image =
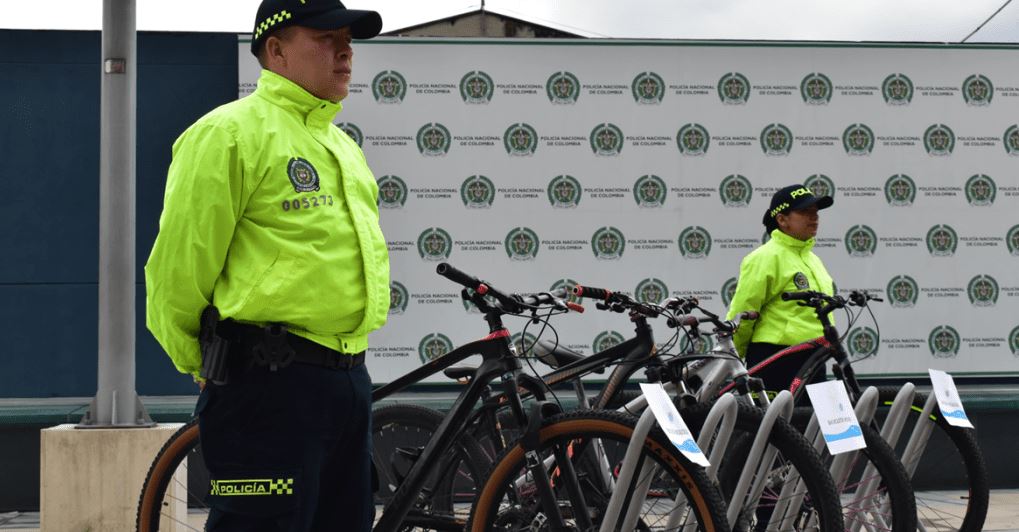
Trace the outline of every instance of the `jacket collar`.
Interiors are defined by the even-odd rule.
[[[301,117],[303,122],[310,128],[320,128],[330,124],[342,108],[342,104],[338,102],[332,102],[318,98],[292,81],[274,72],[263,69],[257,83],[255,94],[273,104]]]
[[[771,240],[784,247],[798,251],[808,251],[812,249],[815,243],[815,238],[811,238],[805,241],[798,239],[786,234],[779,229],[776,229],[771,232]]]

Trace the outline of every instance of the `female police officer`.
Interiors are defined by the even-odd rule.
[[[745,357],[748,368],[752,367],[784,348],[821,336],[822,328],[812,308],[799,306],[796,301],[783,301],[780,296],[784,292],[811,290],[833,295],[833,282],[821,261],[812,251],[818,228],[818,211],[834,204],[830,196],[816,197],[809,188],[796,184],[777,190],[762,221],[770,235],[770,240],[746,256],[741,263],[737,287],[729,308],[729,320],[741,311],[758,311],[761,315],[756,321],[744,323],[733,337],[737,352]],[[763,379],[767,390],[788,389],[803,360],[796,357],[784,357],[769,363],[757,376]]]
[[[337,0],[263,0],[256,16],[251,49],[263,67],[255,93],[211,111],[186,130],[174,144],[159,232],[146,267],[147,325],[179,370],[206,382],[197,406],[203,455],[212,479],[207,531],[370,531],[374,509],[371,490],[370,380],[363,361],[369,333],[384,324],[390,300],[388,251],[378,223],[377,185],[358,145],[332,122],[349,90],[352,55],[351,40],[377,36],[383,23],[377,12],[348,10]]]

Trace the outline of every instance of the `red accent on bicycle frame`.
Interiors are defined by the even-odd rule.
[[[483,283],[479,284],[476,290],[475,290],[477,294],[484,295],[489,291],[489,287],[486,284]]]
[[[795,392],[799,387],[802,383],[803,381],[797,377],[795,378],[794,378],[790,386],[789,390],[791,393],[795,393]]]
[[[830,346],[829,342],[823,337],[819,337],[812,340],[797,345],[791,346],[776,353],[751,368],[747,370],[750,376],[755,376],[764,368],[781,358],[807,350]],[[719,392],[719,395],[729,392],[735,385],[735,383],[730,383]],[[794,391],[802,382],[798,383],[796,378],[789,391]]]
[[[510,336],[510,332],[506,329],[500,329],[500,330],[493,332],[482,339],[483,340],[491,340],[499,338],[508,337]]]

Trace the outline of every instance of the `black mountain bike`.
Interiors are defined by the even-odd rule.
[[[511,489],[486,492],[476,500],[472,524],[475,530],[515,530],[535,522],[550,530],[587,530],[599,524],[599,503],[613,487],[599,482],[605,476],[592,468],[588,450],[628,444],[636,420],[620,413],[585,411],[562,414],[553,402],[535,402],[526,413],[518,391],[521,365],[510,344],[509,333],[502,324],[502,315],[570,310],[562,296],[548,293],[532,295],[504,294],[491,286],[444,263],[439,265],[436,272],[482,296],[488,295],[496,301],[481,307],[490,328],[487,337],[464,345],[373,392],[373,399],[379,399],[477,354],[484,360],[419,453],[408,458],[413,462],[394,492],[373,530],[385,532],[415,528],[442,530],[463,530],[463,521],[448,513],[429,495],[436,492],[428,487],[442,484],[440,467],[449,460],[449,452],[461,442],[473,409],[490,385],[497,383],[517,425],[522,428],[522,437],[503,451],[506,465],[500,472],[515,471],[514,477],[522,480]],[[652,431],[643,443],[642,456],[659,467],[653,484],[662,501],[686,500],[686,513],[697,529],[709,532],[728,530],[721,494],[702,469],[683,457],[660,430]],[[162,519],[172,519],[181,516],[179,495],[201,501],[203,493],[188,495],[186,487],[181,491],[178,467],[198,449],[197,427],[193,423],[172,436],[153,462],[141,493],[138,514],[138,531],[159,530]],[[661,505],[651,504],[644,511],[640,521],[647,530],[660,530]],[[557,466],[550,471],[544,464],[552,456]]]

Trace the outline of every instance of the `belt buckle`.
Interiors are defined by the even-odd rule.
[[[263,335],[262,342],[254,347],[253,354],[257,363],[263,366],[268,365],[271,372],[275,372],[279,368],[284,368],[288,366],[294,361],[296,353],[292,346],[287,342],[287,330],[284,326],[277,324],[269,324],[263,328]]]

